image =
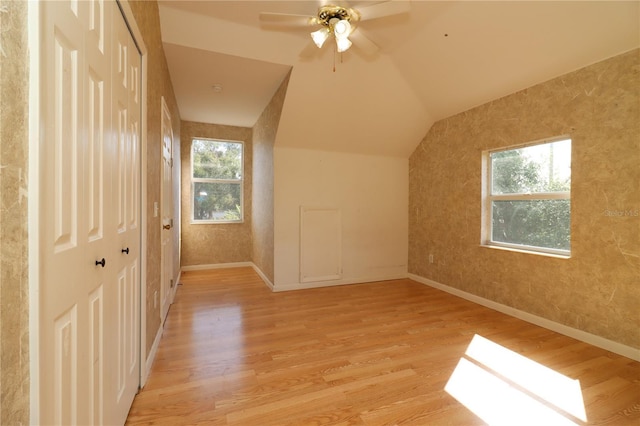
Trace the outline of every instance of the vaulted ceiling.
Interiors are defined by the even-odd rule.
[[[344,54],[335,54],[329,41],[322,49],[315,48],[309,35],[313,28],[288,28],[260,23],[259,12],[279,12],[314,16],[321,1],[161,1],[159,5],[164,47],[182,120],[252,127],[289,71],[291,75],[276,141],[276,145],[313,149],[408,157],[435,121],[452,115],[640,46],[640,1],[411,1],[409,13],[362,22],[357,28],[381,48],[377,54],[368,57],[356,44]],[[351,1],[348,5],[356,9],[378,2]]]

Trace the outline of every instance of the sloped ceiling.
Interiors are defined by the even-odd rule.
[[[342,55],[335,55],[329,42],[321,51],[310,45],[309,30],[267,26],[259,21],[260,11],[314,15],[320,3],[316,1],[264,1],[159,1],[164,47],[182,118],[186,120],[251,127],[254,123],[289,70],[293,68],[276,141],[277,145],[313,149],[408,157],[435,121],[640,46],[640,2],[592,1],[493,1],[412,1],[409,13],[363,22],[357,27],[381,48],[377,55],[367,56],[355,46]],[[352,1],[349,5],[355,8],[377,3]],[[222,93],[211,89],[214,84],[223,85]]]

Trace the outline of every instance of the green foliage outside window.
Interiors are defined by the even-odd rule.
[[[242,160],[243,148],[241,143],[195,139],[192,142],[192,163],[193,217],[195,221],[212,221],[225,222],[242,220]]]
[[[569,193],[571,184],[570,171],[570,140],[532,147],[537,149],[536,155],[530,155],[530,149],[526,148],[491,153],[491,195],[504,196],[500,199],[492,199],[491,204],[491,213],[492,219],[491,238],[492,242],[498,242],[566,251],[570,251],[570,200],[568,195],[563,198],[546,197],[546,194]],[[512,195],[516,198],[526,194],[527,199],[505,199]],[[561,146],[555,144],[566,144]]]

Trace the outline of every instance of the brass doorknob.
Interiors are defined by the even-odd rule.
[[[168,230],[172,229],[171,228],[171,225],[167,224],[168,225],[163,225],[163,229]]]

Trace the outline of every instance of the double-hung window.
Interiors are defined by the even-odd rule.
[[[192,140],[191,151],[191,164],[192,182],[191,187],[192,199],[192,219],[194,223],[220,223],[243,222],[243,144],[239,142],[197,138]]]
[[[570,198],[571,176],[571,140],[567,137],[558,139],[530,144],[520,147],[484,152],[485,184],[483,207],[483,234],[482,239],[484,245],[569,256],[571,236],[570,231],[571,215]]]

